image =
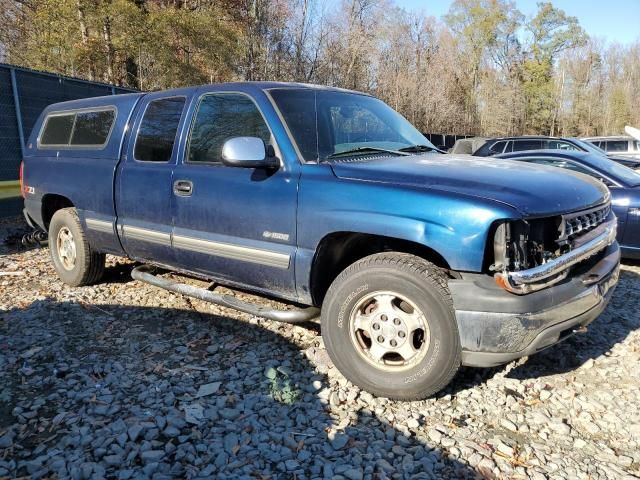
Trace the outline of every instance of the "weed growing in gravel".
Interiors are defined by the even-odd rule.
[[[300,397],[300,391],[290,380],[287,375],[271,368],[265,373],[270,382],[270,394],[273,399],[278,402],[286,405],[290,405],[298,401]]]

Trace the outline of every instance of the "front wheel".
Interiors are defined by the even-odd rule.
[[[461,348],[453,306],[446,279],[441,270],[420,257],[401,253],[390,252],[368,256],[351,265],[339,275],[328,290],[322,309],[322,332],[324,343],[333,362],[343,375],[353,383],[375,395],[401,400],[415,400],[428,397],[445,387],[451,380],[460,366]]]

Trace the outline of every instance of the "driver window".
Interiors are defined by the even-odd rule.
[[[245,136],[261,138],[267,146],[270,142],[271,134],[259,110],[250,98],[242,94],[228,93],[208,94],[203,97],[198,105],[190,135],[187,154],[187,163],[208,163],[221,164],[221,154],[224,143],[231,138]]]

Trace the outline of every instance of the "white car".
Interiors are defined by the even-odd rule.
[[[606,151],[607,155],[612,155],[637,159],[640,159],[640,130],[629,126],[625,127],[626,136],[611,136],[589,137],[583,139]]]

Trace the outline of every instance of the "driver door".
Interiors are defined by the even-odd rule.
[[[187,142],[173,176],[174,219],[173,244],[178,264],[187,269],[227,283],[278,292],[284,297],[295,298],[294,259],[296,248],[296,223],[298,168],[291,168],[283,162],[280,168],[274,170],[232,167],[223,164],[221,154],[224,141],[236,137],[258,137],[277,154],[278,149],[268,124],[255,100],[245,93],[214,90],[204,93],[197,101]]]

